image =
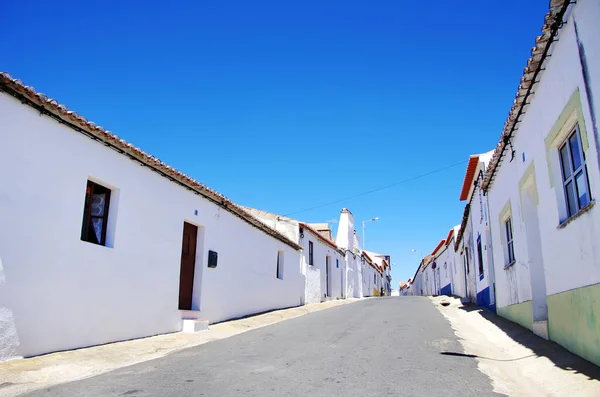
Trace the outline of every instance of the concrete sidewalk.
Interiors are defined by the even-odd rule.
[[[557,344],[538,337],[530,331],[491,312],[474,305],[463,305],[458,298],[441,296],[430,298],[433,303],[449,321],[464,348],[464,353],[445,352],[441,354],[460,356],[467,360],[477,360],[479,370],[491,378],[495,392],[512,396],[600,396],[600,368],[573,354]],[[448,306],[441,306],[442,301],[448,302]]]
[[[167,334],[69,351],[53,353],[36,357],[0,363],[0,396],[13,396],[58,384],[77,380],[101,374],[109,371],[165,356],[173,352],[236,335],[254,329],[277,323],[286,320],[333,307],[355,302],[360,299],[351,298],[344,300],[338,300],[286,309],[279,310],[227,322],[211,325],[208,330],[195,333],[177,333]]]

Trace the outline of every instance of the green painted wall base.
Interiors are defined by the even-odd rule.
[[[509,320],[519,324],[524,327],[530,330],[533,330],[533,319],[532,302],[530,301],[503,307],[497,307],[497,314]]]
[[[548,318],[549,338],[576,354],[599,366],[600,366],[600,283],[590,286],[576,289],[553,295],[547,297],[548,309]]]

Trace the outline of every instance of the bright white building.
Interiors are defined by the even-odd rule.
[[[381,275],[380,290],[380,296],[381,294],[381,288],[383,288],[383,295],[389,296],[391,293],[391,288],[390,281],[391,283],[390,266],[390,256],[369,251],[365,251],[369,257],[379,270]]]
[[[340,215],[340,219],[338,223],[337,233],[335,242],[337,246],[345,252],[346,256],[346,276],[345,280],[346,290],[346,297],[351,297],[360,298],[364,296],[363,283],[363,272],[362,257],[354,225],[354,218],[352,213],[348,209],[343,208]]]
[[[462,222],[458,232],[454,248],[462,255],[462,263],[464,264],[467,284],[466,296],[474,303],[495,310],[493,253],[491,242],[491,232],[488,212],[487,199],[481,187],[487,165],[492,157],[494,150],[482,154],[470,155],[460,195],[460,201],[467,201]]]
[[[366,251],[362,251],[361,261],[362,261],[363,290],[363,294],[365,297],[372,296],[380,296],[383,285],[383,270],[377,263],[377,258],[372,258]]]
[[[304,278],[300,271],[302,245],[265,225],[223,196],[176,170],[5,74],[0,74],[0,168],[4,170],[0,190],[0,354],[2,360],[112,342],[181,330],[184,318],[202,318],[212,323],[267,310],[300,305],[304,297]]]
[[[266,225],[280,232],[299,244],[302,248],[302,257],[299,270],[305,281],[302,304],[318,303],[330,299],[340,299],[346,297],[345,275],[347,266],[345,252],[334,243],[331,238],[331,231],[327,224],[309,224],[287,217],[264,211],[247,207],[242,207],[247,211]]]
[[[595,207],[596,197],[600,192],[600,174],[598,120],[600,113],[600,2],[593,0],[579,0],[574,3],[564,0],[552,0],[541,34],[537,39],[499,143],[484,179],[483,188],[487,190],[490,214],[496,282],[497,309],[499,314],[532,330],[538,335],[554,341],[600,366],[600,240],[596,229],[600,227],[600,209]]]
[[[442,246],[439,248],[435,254],[435,260],[437,273],[437,278],[439,281],[439,295],[456,295],[461,284],[460,269],[457,269],[456,262],[456,254],[454,249],[455,245],[455,236],[460,227],[461,226],[456,226],[450,230],[447,237],[444,241]]]

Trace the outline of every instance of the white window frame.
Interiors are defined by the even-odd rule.
[[[577,123],[562,144],[558,149],[559,162],[561,170],[563,189],[567,218],[568,219],[574,216],[584,208],[591,203],[592,199],[589,184],[589,179],[585,154],[582,145],[581,133]],[[572,142],[570,142],[574,137],[577,144],[577,154],[580,159],[580,164],[576,169],[574,165],[574,158]],[[587,202],[581,202],[582,195],[579,189],[586,190],[582,193],[587,197]],[[572,201],[569,199],[572,193]],[[565,171],[565,166],[569,168]],[[566,149],[566,153],[562,152]]]
[[[506,254],[507,262],[506,267],[512,264],[516,261],[514,249],[514,234],[512,222],[512,217],[510,216],[505,219],[503,224],[504,228],[506,243]]]

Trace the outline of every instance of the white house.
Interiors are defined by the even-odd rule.
[[[0,360],[100,344],[181,330],[184,318],[202,318],[212,323],[267,310],[300,305],[304,295],[304,277],[300,272],[302,246],[283,234],[265,225],[228,199],[96,125],[6,74],[0,74],[0,167],[3,171],[0,191]]]
[[[487,191],[492,231],[498,313],[561,345],[600,366],[600,241],[596,228],[600,228],[600,209],[595,206],[600,189],[600,174],[598,120],[600,113],[600,4],[597,0],[578,0],[575,4],[565,0],[552,0],[540,35],[537,39],[495,153],[486,172],[483,187]]]
[[[446,257],[444,260],[450,268],[452,288],[451,291],[452,295],[464,298],[466,295],[467,276],[465,264],[465,259],[460,250],[457,249],[457,239],[461,229],[459,224],[451,229],[445,243],[448,247],[446,253]]]
[[[380,295],[383,290],[383,294],[389,296],[391,293],[391,289],[390,260],[391,260],[390,256],[369,251],[364,251],[378,268],[380,271],[381,278]]]
[[[370,296],[380,296],[381,290],[383,287],[383,269],[377,264],[378,258],[371,257],[367,252],[363,250],[361,258],[362,263],[363,289],[363,293],[365,297]]]
[[[450,230],[446,239],[435,255],[436,268],[438,273],[439,285],[439,295],[456,295],[462,286],[461,277],[461,265],[457,269],[454,246],[456,233],[459,230],[460,226],[456,226]]]
[[[287,217],[248,207],[242,207],[248,212],[266,225],[280,232],[300,245],[303,253],[299,270],[305,281],[302,304],[318,303],[330,299],[338,299],[346,297],[345,275],[347,266],[345,250],[341,249],[332,241],[331,232],[327,224],[309,224]]]
[[[481,187],[487,165],[492,157],[494,150],[482,154],[470,155],[459,199],[467,202],[462,221],[455,243],[455,249],[462,253],[466,273],[467,287],[466,296],[479,305],[495,311],[494,276],[493,258],[490,233],[491,233],[488,211],[487,200]]]
[[[337,246],[345,252],[346,256],[346,276],[345,280],[346,290],[346,297],[351,297],[360,298],[364,296],[363,285],[363,268],[360,249],[357,236],[354,227],[354,218],[352,213],[347,208],[342,208],[335,241]]]

